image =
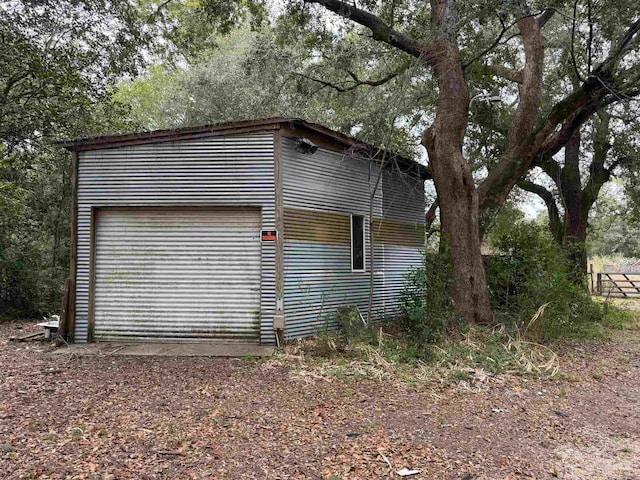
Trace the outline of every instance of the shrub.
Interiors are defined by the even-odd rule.
[[[526,328],[528,338],[541,342],[563,337],[579,337],[599,335],[602,331],[603,309],[601,305],[593,301],[586,289],[573,283],[569,278],[569,269],[564,252],[552,239],[546,226],[521,219],[491,233],[491,244],[499,253],[486,259],[486,269],[489,291],[498,322],[523,332]],[[544,312],[537,321],[529,326],[529,321],[542,305],[546,305]]]
[[[445,257],[441,255],[427,254],[425,259],[424,266],[411,270],[407,276],[404,288],[400,296],[401,312],[397,323],[402,332],[419,343],[435,343],[439,341],[449,326],[457,321],[448,292],[451,284],[450,268]]]
[[[497,253],[485,258],[486,271],[490,297],[496,316],[496,324],[504,325],[508,334],[526,335],[527,339],[537,342],[545,342],[559,338],[588,337],[600,336],[604,333],[603,325],[604,313],[602,305],[593,301],[586,289],[573,283],[569,278],[569,267],[564,253],[551,237],[546,226],[527,221],[522,216],[515,220],[497,221],[490,236],[491,245]],[[448,293],[451,282],[450,269],[444,256],[431,254],[426,257],[424,267],[414,269],[408,274],[401,298],[401,314],[397,321],[398,328],[409,338],[418,343],[437,343],[447,331],[458,323]],[[543,304],[542,315],[534,322],[529,322]]]

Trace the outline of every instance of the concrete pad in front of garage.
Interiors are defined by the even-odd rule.
[[[97,342],[88,344],[76,344],[56,349],[53,353],[58,355],[101,356],[161,356],[184,357],[264,357],[273,355],[275,351],[274,347],[240,343],[215,343],[211,342],[195,343],[145,343],[141,342],[131,343]]]

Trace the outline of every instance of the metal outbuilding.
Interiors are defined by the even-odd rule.
[[[61,144],[73,154],[74,204],[72,218],[71,264],[66,321],[67,336],[76,342],[111,340],[215,340],[275,343],[277,334],[287,339],[311,335],[331,322],[338,306],[355,305],[366,315],[373,263],[373,311],[377,317],[395,313],[406,272],[420,264],[424,247],[425,167],[315,124],[292,118],[274,118],[181,129],[86,138]]]

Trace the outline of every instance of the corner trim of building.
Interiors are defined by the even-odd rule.
[[[284,335],[286,324],[284,310],[284,219],[283,196],[282,161],[281,151],[282,149],[282,131],[279,129],[274,132],[274,157],[275,203],[275,227],[277,232],[275,249],[275,276],[276,306],[273,324],[276,337],[276,341],[279,345],[284,339]]]
[[[90,242],[89,265],[89,297],[88,314],[87,337],[87,342],[91,342],[94,340],[95,318],[95,287],[96,243],[96,226],[97,222],[98,208],[94,206],[91,207],[90,224]]]
[[[77,219],[78,215],[78,152],[71,152],[71,163],[72,161],[71,179],[72,199],[70,217],[71,217],[70,226],[70,264],[69,279],[70,279],[66,330],[67,340],[73,343],[75,339],[76,315],[76,286],[77,264],[77,245],[78,223]]]

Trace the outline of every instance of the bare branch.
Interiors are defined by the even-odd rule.
[[[508,80],[521,84],[523,83],[523,70],[516,70],[501,66],[497,65],[489,65],[488,67],[498,75]]]
[[[563,233],[562,222],[555,199],[552,193],[545,188],[529,180],[523,179],[518,182],[517,185],[524,190],[535,194],[544,201],[548,212],[550,229],[554,238],[558,244],[563,244]]]
[[[347,74],[354,80],[338,83],[334,83],[318,78],[312,77],[300,72],[294,72],[295,75],[320,84],[324,87],[328,87],[342,93],[352,91],[363,85],[365,86],[376,87],[387,83],[397,77],[407,67],[403,67],[399,71],[393,72],[378,80],[362,80],[353,72],[347,70]]]
[[[307,3],[314,3],[325,7],[326,9],[365,27],[371,30],[374,39],[399,49],[412,56],[423,60],[431,65],[435,65],[436,57],[435,47],[431,44],[423,44],[392,28],[376,16],[351,4],[338,0],[303,0]]]
[[[293,72],[296,76],[318,83],[324,87],[328,87],[342,93],[352,90],[356,88],[356,86],[344,87],[334,83],[323,80],[319,78],[312,77],[302,73],[298,72]]]
[[[512,23],[508,25],[503,25],[503,26],[499,34],[496,38],[492,44],[473,57],[463,65],[463,69],[465,69],[479,59],[483,57],[488,53],[495,49],[500,43],[505,34],[515,23]]]
[[[584,81],[579,71],[576,60],[575,53],[575,37],[577,9],[579,0],[574,0],[573,13],[572,23],[571,40],[570,49],[572,64],[576,77],[580,83]]]
[[[492,51],[497,47],[506,43],[520,34],[518,33],[512,35],[502,42],[504,36],[513,26],[517,24],[517,20],[506,26],[501,19],[502,28],[499,34],[493,42],[485,49],[463,64],[463,69],[465,69],[476,61]],[[550,8],[543,11],[538,19],[539,28],[543,28],[556,12],[555,8]],[[504,78],[521,83],[508,77]]]
[[[373,87],[382,85],[390,81],[399,75],[404,68],[399,71],[393,72],[378,80],[360,80],[354,72],[348,71],[347,72],[353,79],[355,83],[355,87],[362,85],[372,86]]]

